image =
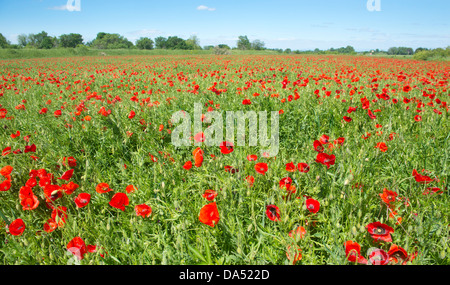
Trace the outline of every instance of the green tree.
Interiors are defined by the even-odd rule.
[[[416,53],[423,51],[427,51],[430,49],[420,47],[416,49],[414,53],[414,54],[418,54]]]
[[[414,52],[412,48],[404,47],[391,47],[390,49],[389,47],[388,54],[391,55],[410,55],[414,54]]]
[[[237,48],[241,50],[250,50],[251,48],[251,44],[247,36],[239,36],[238,39],[237,44]]]
[[[186,40],[186,43],[188,47],[188,49],[193,50],[199,50],[203,49],[201,48],[199,39],[196,35],[192,35],[189,39]]]
[[[135,44],[138,49],[142,49],[151,50],[153,49],[154,41],[147,37],[141,37],[141,38],[137,40]]]
[[[189,47],[184,39],[180,38],[176,36],[172,36],[168,38],[166,44],[166,48],[174,50],[177,49],[181,50],[185,50],[189,49]]]
[[[222,49],[224,49],[231,50],[231,49],[228,45],[224,44],[219,44],[218,47]]]
[[[129,49],[134,47],[133,43],[128,40],[122,36],[118,34],[98,33],[96,39],[92,41],[91,46],[98,49]]]
[[[21,35],[18,35],[17,39],[18,43],[19,46],[23,47],[27,46],[28,42],[28,38],[27,35],[23,34],[19,34]]]
[[[53,42],[51,37],[47,35],[49,34],[43,30],[42,32],[34,35],[34,38],[35,46],[40,49],[51,49],[53,46]]]
[[[46,38],[43,38],[41,42],[40,41],[39,49],[50,49],[54,47],[53,41],[52,38],[48,37],[44,37]]]
[[[97,35],[96,39],[103,39],[106,34],[107,36],[107,33],[103,32],[99,32]]]
[[[78,34],[72,33],[70,34],[64,34],[59,37],[59,45],[64,48],[74,48],[78,46],[83,44],[83,39],[81,34]]]
[[[265,43],[262,41],[258,39],[254,40],[251,44],[251,49],[256,50],[264,50],[265,48]]]
[[[0,33],[0,48],[8,48],[10,46],[10,42]]]
[[[155,47],[158,49],[166,49],[167,47],[167,39],[164,37],[160,37],[162,36],[155,38]]]
[[[349,46],[348,46],[343,49],[343,53],[347,54],[351,54],[356,52],[354,48],[355,47]]]
[[[27,35],[27,47],[38,48],[37,39],[36,35],[31,33]]]

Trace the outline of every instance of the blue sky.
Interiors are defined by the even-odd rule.
[[[423,47],[433,48],[450,46],[450,27],[448,19],[450,12],[450,0],[278,0],[148,0],[0,0],[0,32],[13,43],[17,43],[17,35],[45,31],[53,37],[68,33],[81,33],[85,41],[93,40],[98,32],[119,33],[134,43],[139,37],[178,36],[185,39],[194,34],[200,39],[200,46],[224,43],[234,47],[239,35],[247,35],[251,41],[258,39],[265,42],[266,47],[299,50],[336,48],[351,45],[359,51],[379,48],[385,50],[392,46]],[[380,11],[369,11],[367,1],[374,7],[379,3]],[[79,10],[75,5],[76,1],[80,2]],[[69,2],[73,8],[67,8]]]

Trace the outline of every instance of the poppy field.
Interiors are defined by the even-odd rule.
[[[448,187],[450,154],[449,91],[450,63],[350,56],[276,55],[168,55],[164,56],[112,56],[11,60],[0,61],[0,264],[114,264],[185,265],[202,264],[225,265],[363,265],[450,264],[450,203]],[[246,111],[276,111],[279,116],[279,144],[276,156],[267,155],[258,145],[240,146],[226,139],[217,146],[206,145],[204,132],[190,133],[190,146],[174,146],[171,133],[178,125],[171,120],[173,114],[182,110],[192,117],[195,103],[202,103],[202,131],[213,123],[205,119],[209,112]]]

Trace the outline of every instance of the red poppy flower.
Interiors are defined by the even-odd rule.
[[[58,226],[55,220],[51,218],[49,219],[48,219],[46,223],[45,223],[43,227],[45,232],[49,233],[55,230]]]
[[[136,114],[135,111],[132,110],[132,112],[131,110],[128,116],[129,119],[133,119],[134,118]]]
[[[72,157],[66,157],[68,158],[64,157],[63,160],[63,165],[66,166],[66,163],[65,163],[67,159],[67,165],[68,163],[69,167],[76,167],[77,163],[76,159],[75,158],[71,156]]]
[[[239,172],[239,170],[238,169],[228,165],[224,166],[225,171],[230,173],[233,174],[237,172]]]
[[[29,146],[28,145],[26,146],[25,147],[24,153],[32,152],[36,152],[36,146],[37,145],[33,144]]]
[[[242,103],[244,105],[250,105],[251,104],[251,100],[249,99],[244,99]]]
[[[292,161],[291,163],[287,163],[286,166],[286,171],[291,172],[295,172],[297,170],[296,167]]]
[[[57,178],[57,179],[69,181],[72,176],[74,171],[74,169],[71,169],[63,173],[63,175],[59,178]]]
[[[36,195],[32,195],[31,197],[25,197],[25,198],[21,200],[21,203],[23,210],[33,210],[37,208],[39,204],[39,200],[38,200]]]
[[[396,201],[396,198],[398,194],[396,192],[389,190],[385,188],[384,188],[382,193],[379,194],[381,198],[385,203],[389,205],[391,203]]]
[[[202,149],[198,147],[198,148],[193,151],[193,154],[196,168],[197,167],[201,167],[202,164],[204,159],[203,155],[204,153]]]
[[[297,226],[295,229],[290,231],[289,233],[289,237],[296,239],[296,240],[301,239],[306,235],[306,231],[304,227],[300,226]]]
[[[197,133],[194,137],[194,140],[197,142],[203,142],[205,141],[205,137],[203,132],[199,132],[201,133]]]
[[[303,173],[308,173],[310,171],[310,167],[309,166],[307,163],[299,163],[297,166],[298,170]]]
[[[365,109],[369,109],[370,107],[370,101],[366,98],[368,97],[363,97],[365,98],[361,98],[362,107],[365,111]]]
[[[49,185],[51,185],[51,178],[47,177],[42,177],[41,179],[40,177],[39,186],[39,187],[44,188]]]
[[[149,157],[150,156],[152,161],[155,162],[159,161],[158,160],[158,158],[149,153]]]
[[[216,202],[213,202],[202,207],[199,214],[199,221],[202,223],[212,227],[216,226],[220,219],[219,214],[217,207]]]
[[[125,190],[126,190],[127,193],[132,193],[136,191],[138,189],[133,185],[128,185]]]
[[[234,146],[232,142],[229,142],[225,141],[220,144],[221,153],[224,154],[228,154],[234,151]]]
[[[369,108],[368,113],[369,118],[374,119],[376,119],[376,117],[372,112]]]
[[[422,175],[418,173],[416,169],[414,169],[412,173],[416,181],[422,184],[428,184],[434,181],[436,179],[432,179],[428,176]]]
[[[0,192],[4,191],[8,191],[11,187],[11,182],[8,180],[6,180],[1,183],[0,184]]]
[[[48,202],[55,201],[63,196],[63,190],[59,185],[55,185],[49,184],[44,187],[44,194],[47,201]]]
[[[319,139],[320,143],[323,144],[328,144],[329,142],[329,136],[325,135],[322,135]]]
[[[345,140],[345,138],[343,137],[339,137],[338,139],[334,141],[334,144],[337,144],[341,146],[344,144]]]
[[[344,245],[345,247],[345,253],[348,260],[348,261],[353,262],[357,262],[361,264],[367,264],[367,260],[361,255],[360,250],[361,252],[361,247],[358,243],[351,241],[346,241]]]
[[[2,156],[5,156],[11,153],[11,147],[5,147],[7,148],[3,149],[2,154]]]
[[[347,116],[343,116],[344,121],[349,122],[353,121],[352,120],[352,118]]]
[[[80,260],[82,260],[87,252],[87,248],[85,243],[82,238],[78,237],[74,237],[67,245],[67,250],[77,257]]]
[[[389,255],[384,250],[380,249],[374,249],[370,252],[369,257],[369,261],[370,261],[372,265],[385,265],[389,263]]]
[[[379,240],[387,242],[392,242],[391,233],[394,233],[394,229],[387,225],[379,222],[373,222],[375,223],[370,223],[367,227],[367,229],[369,233],[375,240]]]
[[[97,246],[95,245],[87,245],[87,252],[92,253],[93,253],[97,252]]]
[[[279,182],[279,186],[282,190],[284,188],[288,189],[291,185],[292,183],[292,179],[290,177],[286,177],[282,179]]]
[[[256,161],[257,160],[257,156],[255,155],[248,155],[247,158],[248,161]]]
[[[127,206],[129,205],[129,201],[128,196],[124,193],[119,192],[115,194],[114,195],[109,203],[109,205],[120,210],[125,211],[125,206]]]
[[[26,228],[26,226],[23,220],[21,219],[17,219],[10,223],[10,224],[8,227],[9,233],[12,235],[17,236],[21,236],[25,230]]]
[[[407,85],[403,87],[403,91],[406,92],[408,92],[412,90],[412,88],[408,85]]]
[[[254,179],[255,180],[253,176],[248,176],[244,179],[247,181],[249,185],[249,187],[252,187],[254,183]]]
[[[394,139],[394,135],[396,135],[396,133],[391,133],[389,136],[389,137],[388,141],[392,141]]]
[[[290,245],[287,247],[286,254],[287,259],[294,265],[299,261],[302,259],[302,251],[299,246],[295,244],[296,245]]]
[[[263,151],[262,156],[266,158],[270,158],[270,154],[268,152],[264,152]]]
[[[358,107],[348,107],[350,108],[346,111],[350,114],[355,111],[356,111]]]
[[[321,142],[317,140],[315,140],[313,144],[315,151],[318,151],[316,152],[322,153],[324,150],[324,148]]]
[[[383,142],[380,142],[374,147],[377,148],[382,152],[386,152],[388,149],[387,145]]]
[[[319,153],[316,158],[316,162],[327,166],[327,169],[331,167],[330,166],[335,164],[335,155],[329,155],[325,153]]]
[[[0,170],[0,175],[6,177],[6,176],[11,174],[12,173],[13,167],[8,165],[6,166],[1,169]]]
[[[424,195],[435,194],[435,192],[438,196],[439,195],[443,194],[443,190],[439,189],[441,188],[435,187],[428,187],[422,194]]]
[[[257,163],[255,166],[255,168],[256,172],[260,174],[265,175],[265,174],[268,170],[268,167],[266,163]]]
[[[78,208],[82,208],[88,205],[90,201],[91,197],[91,195],[87,193],[80,193],[74,200],[74,201]]]
[[[96,192],[100,194],[106,193],[112,191],[112,190],[107,183],[99,183],[96,187]]]
[[[67,184],[65,184],[61,185],[61,187],[64,191],[66,195],[71,195],[75,190],[79,188],[79,185],[71,181]]]
[[[268,218],[272,221],[279,221],[280,219],[280,211],[278,207],[274,205],[270,205],[266,206],[266,214]]]
[[[151,207],[145,204],[135,205],[135,211],[137,216],[142,216],[144,218],[149,217],[151,215],[152,211]]]
[[[394,244],[392,244],[387,254],[388,254],[389,257],[389,261],[396,264],[401,263],[401,264],[405,265],[409,259],[408,254],[405,249],[402,248]]]
[[[25,186],[23,186],[19,191],[19,199],[22,200],[27,198],[31,198],[34,194],[31,187]]]
[[[310,198],[306,200],[306,206],[308,210],[312,213],[317,213],[319,211],[320,207],[320,203],[317,200]]]
[[[209,201],[211,201],[215,199],[215,197],[219,194],[215,191],[210,189],[206,190],[205,190],[204,194],[202,196]]]
[[[187,161],[183,166],[184,169],[189,170],[192,168],[192,162],[191,161]]]
[[[35,178],[30,178],[30,180],[29,178],[25,184],[25,186],[27,186],[31,188],[35,187],[37,184],[37,182]]]
[[[67,213],[67,208],[63,206],[59,206],[59,207],[53,209],[51,214],[51,218],[57,223],[59,227],[63,227],[65,223],[68,216]]]

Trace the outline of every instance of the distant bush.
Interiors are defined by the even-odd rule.
[[[426,50],[418,51],[418,52],[414,54],[413,58],[417,60],[450,60],[450,46],[445,49],[441,48],[439,48],[430,50]]]
[[[230,49],[224,48],[220,48],[219,46],[215,46],[214,49],[214,54],[219,55],[229,55],[230,53]]]

